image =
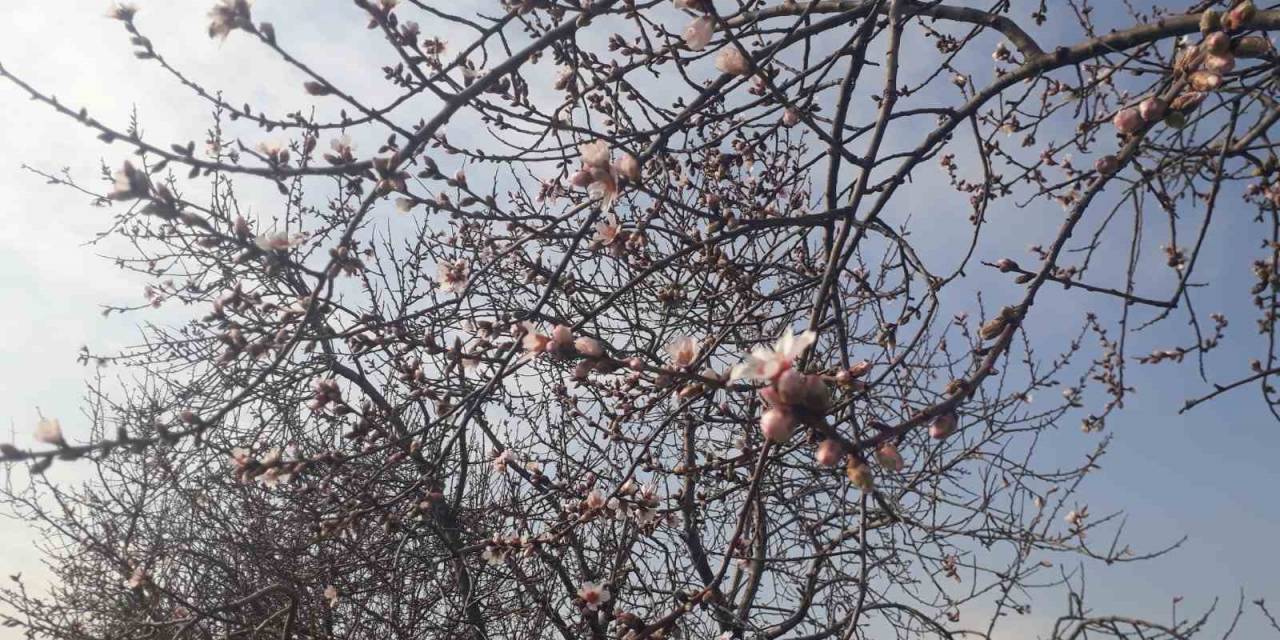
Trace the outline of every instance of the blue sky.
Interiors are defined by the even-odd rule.
[[[1229,610],[1242,589],[1249,599],[1266,597],[1280,604],[1280,551],[1280,501],[1274,497],[1280,430],[1252,387],[1180,417],[1175,412],[1185,398],[1208,389],[1188,365],[1132,368],[1139,391],[1109,423],[1114,445],[1083,491],[1093,512],[1127,511],[1129,538],[1138,549],[1156,547],[1188,535],[1188,542],[1174,554],[1151,562],[1112,567],[1088,566],[1090,601],[1102,611],[1167,619],[1170,599],[1182,595],[1187,612],[1201,609],[1220,596]],[[86,432],[78,401],[89,371],[74,362],[81,344],[103,352],[136,340],[133,318],[101,318],[98,304],[139,302],[143,284],[97,256],[107,250],[86,245],[107,222],[109,214],[19,168],[24,162],[49,171],[67,167],[80,178],[93,180],[101,159],[114,166],[123,158],[123,147],[104,147],[94,137],[22,98],[12,86],[0,84],[0,150],[0,302],[10,311],[0,317],[0,424],[13,427],[18,444],[27,444],[39,409],[61,418],[71,438]],[[122,29],[102,17],[108,4],[97,0],[63,0],[56,11],[45,4],[8,2],[0,6],[0,62],[69,103],[87,105],[98,118],[123,123],[136,102],[150,139],[169,141],[201,140],[207,109],[152,66],[134,60]],[[302,97],[299,77],[235,34],[224,44],[203,35],[210,0],[139,0],[143,30],[181,67],[210,85],[226,87],[230,100],[291,109]],[[261,0],[256,8],[260,18],[272,21],[291,51],[337,78],[356,95],[387,95],[379,74],[364,74],[360,60],[385,60],[348,1]],[[1259,241],[1251,210],[1228,192],[1200,268],[1202,279],[1229,283],[1196,298],[1200,310],[1226,312],[1232,321],[1227,344],[1210,359],[1223,381],[1245,370],[1256,343],[1246,273]],[[1061,209],[1043,203],[1018,211],[1005,203],[991,213],[1008,230],[988,232],[985,256],[1009,255],[1025,261],[1029,236],[1047,241],[1061,219]],[[906,190],[893,215],[936,216],[939,233],[912,238],[923,254],[944,264],[955,247],[947,229],[966,229],[967,208],[939,206],[939,186]],[[1118,317],[1120,306],[1055,289],[1037,305],[1029,325],[1034,334],[1060,341],[1078,326],[1086,303],[1108,320]],[[0,520],[0,571],[40,575],[30,538],[21,523]],[[1042,451],[1042,460],[1074,465],[1100,436],[1080,433],[1075,420],[1067,420]],[[1033,615],[1009,625],[1000,637],[1035,637],[1064,606],[1063,600],[1037,601]],[[1176,317],[1162,327],[1134,338],[1132,354],[1187,342],[1182,318]],[[969,286],[984,288],[991,306],[1017,292],[1007,280],[978,268]],[[1053,20],[1036,34],[1045,48],[1075,41],[1079,35]],[[1248,617],[1239,637],[1258,637],[1262,628],[1257,616]],[[1172,288],[1164,275],[1147,294],[1163,298]],[[1103,1],[1097,13],[1100,24],[1122,3]],[[59,470],[66,481],[75,471]],[[1154,246],[1147,257],[1159,260]]]

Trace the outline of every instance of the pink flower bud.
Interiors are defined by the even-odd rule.
[[[1222,82],[1221,75],[1207,70],[1201,70],[1193,73],[1187,78],[1190,85],[1195,91],[1200,92],[1212,91],[1221,86]]]
[[[776,443],[783,443],[789,440],[793,433],[796,422],[794,416],[787,410],[776,407],[765,411],[761,418],[761,431],[765,438]]]
[[[1113,155],[1106,155],[1095,162],[1095,169],[1100,175],[1107,176],[1113,175],[1119,169],[1119,163],[1117,158]]]
[[[875,455],[878,463],[886,469],[893,472],[900,472],[904,466],[904,461],[897,448],[892,442],[885,442],[876,450]]]
[[[820,465],[829,467],[836,465],[844,454],[844,450],[840,443],[833,439],[826,439],[819,443],[816,453],[815,458]]]
[[[1205,37],[1203,41],[1203,47],[1208,53],[1215,54],[1221,54],[1228,51],[1230,44],[1230,39],[1228,35],[1221,31],[1216,31]]]
[[[690,50],[697,51],[703,50],[711,40],[715,31],[714,20],[708,16],[702,16],[692,21],[685,29],[683,33],[683,38],[686,45]]]
[[[958,416],[953,412],[948,412],[936,417],[930,426],[929,433],[932,438],[940,440],[946,438],[952,434],[956,429],[958,421]]]
[[[1227,73],[1233,70],[1235,65],[1235,57],[1229,53],[1208,55],[1203,63],[1203,68],[1208,71],[1218,74],[1222,74]]]
[[[726,46],[717,56],[715,62],[715,67],[723,73],[731,75],[745,75],[750,71],[749,62],[746,57],[737,47],[731,46]]]
[[[1130,108],[1125,108],[1116,113],[1113,119],[1113,124],[1119,134],[1128,135],[1137,132],[1143,125],[1143,119],[1138,110]]]
[[[570,181],[573,186],[580,188],[587,188],[593,181],[593,177],[591,172],[585,169],[583,169],[576,172],[570,177]]]
[[[794,108],[788,107],[783,112],[782,122],[786,127],[790,127],[794,126],[800,122],[800,112]]]
[[[1152,96],[1145,99],[1138,105],[1139,112],[1144,121],[1148,123],[1152,123],[1162,118],[1167,110],[1167,104],[1162,98]]]
[[[863,491],[871,491],[874,487],[874,475],[868,466],[850,457],[846,467],[846,474],[851,483]]]
[[[779,376],[776,385],[777,396],[783,403],[795,405],[804,403],[808,392],[808,387],[805,374],[793,369],[788,369]]]

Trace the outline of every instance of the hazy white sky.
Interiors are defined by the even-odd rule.
[[[1110,569],[1092,566],[1094,601],[1110,612],[1164,616],[1170,597],[1186,594],[1190,608],[1206,605],[1215,595],[1230,600],[1243,588],[1251,598],[1269,596],[1280,604],[1279,558],[1273,541],[1280,538],[1280,502],[1273,497],[1280,432],[1252,395],[1182,418],[1166,418],[1191,386],[1178,372],[1155,372],[1141,397],[1111,425],[1118,438],[1101,476],[1087,493],[1096,498],[1099,511],[1127,508],[1134,537],[1156,543],[1192,536],[1184,551],[1154,563]],[[53,172],[67,166],[78,178],[93,181],[101,160],[114,166],[124,158],[124,147],[103,146],[91,134],[23,98],[13,86],[0,83],[0,303],[7,313],[0,313],[0,425],[14,429],[17,443],[27,444],[38,410],[60,417],[71,438],[85,432],[78,401],[89,371],[74,362],[78,349],[87,344],[102,352],[131,342],[137,334],[132,319],[102,319],[100,303],[138,303],[143,285],[112,267],[89,243],[110,215],[67,190],[46,185],[35,175],[19,170],[23,162]],[[209,109],[156,68],[135,60],[122,28],[103,17],[109,3],[98,0],[63,0],[57,3],[0,2],[0,63],[70,104],[85,105],[99,119],[122,124],[136,103],[149,138],[165,141],[201,140]],[[228,98],[267,107],[299,104],[301,79],[235,33],[225,44],[204,36],[209,0],[140,0],[139,24],[174,63],[209,85],[228,88]],[[355,9],[348,0],[260,0],[254,10],[275,24],[283,42],[318,68],[333,72],[358,96],[380,90],[381,78],[356,75],[367,38]],[[39,575],[38,558],[22,523],[0,520],[0,572]],[[1210,258],[1234,270],[1233,241],[1252,241],[1246,222],[1227,223]],[[1045,601],[1032,616],[1005,629],[1008,637],[1032,636],[1064,603]],[[1093,445],[1071,427],[1052,446],[1073,463],[1079,451]],[[924,211],[937,204],[928,189],[917,189],[904,206]],[[1055,211],[1022,211],[1027,224],[1056,224]],[[1240,311],[1239,323],[1249,322],[1245,306],[1234,300],[1218,305]],[[1078,312],[1068,297],[1047,315]],[[918,238],[925,248],[949,240]]]

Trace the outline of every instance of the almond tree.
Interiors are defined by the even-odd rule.
[[[37,450],[2,445],[12,473],[4,501],[46,533],[56,584],[47,598],[17,583],[0,593],[6,624],[53,638],[736,638],[989,637],[1044,593],[1070,594],[1052,638],[1186,638],[1203,635],[1207,614],[1162,623],[1097,613],[1083,598],[1083,576],[1056,568],[1065,557],[1132,563],[1169,550],[1123,539],[1118,514],[1091,513],[1078,491],[1107,449],[1107,435],[1072,469],[1046,464],[1036,452],[1050,432],[1076,424],[1101,433],[1151,366],[1182,366],[1194,389],[1183,410],[1257,387],[1275,413],[1275,322],[1280,281],[1280,189],[1272,130],[1278,119],[1275,53],[1264,32],[1280,27],[1280,10],[1208,0],[1100,13],[1086,1],[953,3],[928,0],[509,0],[474,3],[356,0],[351,24],[383,35],[390,103],[367,101],[289,51],[302,34],[258,20],[247,0],[220,0],[209,13],[208,36],[277,55],[304,79],[280,93],[342,108],[334,121],[242,105],[175,65],[149,37],[145,13],[121,3],[110,10],[138,57],[207,102],[213,118],[205,141],[144,140],[136,123],[107,123],[0,66],[3,78],[111,146],[101,179],[41,172],[112,213],[109,234],[131,247],[116,263],[149,279],[146,301],[106,312],[189,311],[189,323],[148,324],[146,344],[118,353],[83,352],[84,363],[128,371],[137,382],[118,389],[96,386],[87,403],[93,438],[68,442],[57,415],[41,418]],[[1237,281],[1195,279],[1207,232],[1224,207],[1252,210],[1261,237],[1248,294]],[[1226,316],[1202,316],[1195,301],[1250,295],[1267,345],[1247,371],[1204,372],[1207,354],[1231,337]],[[1186,342],[1135,355],[1130,337],[1162,322],[1185,327]],[[1050,206],[1062,211],[1057,230],[1020,228],[995,211]],[[969,219],[951,228],[904,205],[919,188]],[[42,479],[52,464],[91,467],[96,480],[71,488]],[[1037,318],[1038,302],[1063,295],[1086,303],[1079,318]],[[256,182],[276,186],[280,196],[250,216],[244,194]],[[949,254],[917,248],[939,232],[954,236]],[[1009,238],[1034,245],[1026,257],[996,252]]]

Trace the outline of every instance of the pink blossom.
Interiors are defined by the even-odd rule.
[[[815,342],[817,335],[812,331],[807,331],[795,336],[789,326],[771,350],[757,347],[746,360],[733,367],[730,375],[731,379],[745,379],[761,381],[772,381],[792,366],[792,362],[807,348]]]
[[[798,110],[792,107],[789,107],[784,110],[782,118],[782,123],[787,127],[792,127],[800,122],[800,114]]]
[[[577,594],[584,604],[586,608],[592,611],[596,611],[603,605],[607,603],[611,600],[611,594],[607,586],[592,582],[583,582],[578,590]]]
[[[438,265],[437,284],[441,290],[452,293],[460,293],[465,289],[468,282],[468,264],[462,260],[444,262]]]
[[[340,595],[337,589],[334,585],[328,585],[323,592],[323,596],[327,602],[328,606],[331,608],[336,608],[339,603]]]
[[[671,365],[675,368],[683,368],[691,365],[697,359],[699,351],[699,346],[698,341],[691,337],[687,336],[677,338],[663,348],[671,357]]]

